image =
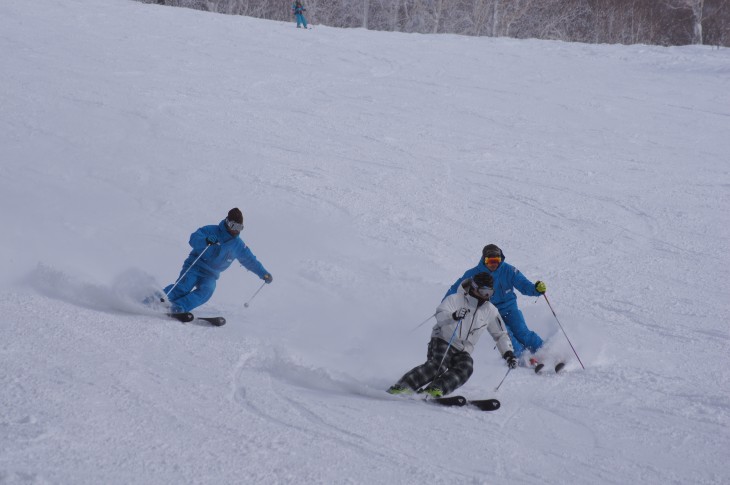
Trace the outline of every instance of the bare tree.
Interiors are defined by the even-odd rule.
[[[487,28],[487,23],[489,16],[489,0],[474,0],[470,17],[473,23],[473,31],[468,33],[476,36],[485,35]]]
[[[692,31],[691,44],[703,44],[703,38],[702,25],[704,6],[704,0],[669,0],[666,2],[669,9],[689,9],[692,14]]]
[[[455,33],[464,35],[526,37],[600,43],[640,43],[666,45],[701,44],[730,45],[730,0],[305,0],[309,21],[340,27],[363,27],[369,29],[426,33]],[[137,0],[149,3],[159,3],[224,13],[279,20],[291,20],[290,0]]]
[[[730,46],[730,0],[705,0],[704,4],[703,25],[703,39],[705,44],[718,46]]]

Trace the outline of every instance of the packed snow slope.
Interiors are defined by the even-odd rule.
[[[568,44],[556,42],[387,33],[319,27],[303,30],[281,23],[116,0],[0,1],[0,254],[0,483],[116,484],[149,483],[369,483],[718,484],[730,482],[730,334],[730,50]],[[554,311],[585,366],[583,371],[544,298],[518,297],[529,325],[547,340],[545,360],[569,359],[565,375],[537,376],[524,367],[511,372],[498,392],[494,389],[507,370],[487,335],[475,349],[475,373],[458,394],[502,400],[498,412],[440,408],[390,397],[382,391],[425,358],[433,312],[451,283],[475,263],[485,243],[497,243],[530,280],[544,279]],[[202,225],[218,223],[234,205],[245,212],[244,240],[275,278],[244,308],[262,281],[236,264],[223,274],[214,297],[198,313],[228,317],[224,328],[174,322],[151,314],[137,302],[147,290],[173,282],[188,251],[188,235]]]

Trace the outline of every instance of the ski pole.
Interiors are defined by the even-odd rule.
[[[244,307],[247,308],[249,307],[249,304],[255,297],[263,288],[266,284],[266,282],[264,282],[253,295],[245,304],[244,302]]]
[[[551,310],[559,326],[570,346],[577,358],[584,371],[585,368],[575,349],[563,328],[555,312],[546,295],[543,293],[544,298]]]
[[[441,378],[440,370],[451,346],[451,345],[456,333],[460,326],[463,319],[460,319],[450,339],[446,350],[437,370],[436,375],[430,382],[436,381],[440,376]],[[418,394],[422,393],[424,388],[422,388],[417,391],[417,395]]]
[[[495,389],[495,393],[497,391],[505,380],[507,376],[510,372],[513,369],[509,367],[505,375],[498,385]]]
[[[439,373],[442,365],[447,355],[457,331],[460,327],[463,319],[460,319],[448,343],[448,345],[443,357],[437,370],[436,375],[437,373],[437,378],[440,377]]]
[[[165,297],[169,297],[169,295],[179,283],[187,274],[207,250],[210,246],[209,244],[194,261],[188,268],[180,277],[170,289],[169,291],[165,293]],[[165,302],[164,298],[161,298],[161,302]]]
[[[421,323],[412,329],[410,333],[414,332],[416,330],[422,326],[426,323],[437,314],[435,313],[431,315]]]

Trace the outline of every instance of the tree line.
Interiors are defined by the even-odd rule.
[[[343,28],[364,28],[374,30],[420,33],[446,33],[475,36],[550,39],[573,42],[623,44],[679,45],[700,44],[718,46],[730,46],[730,0],[305,0],[306,14],[311,23]],[[220,13],[283,21],[292,19],[290,0],[137,0],[144,2],[191,8]]]

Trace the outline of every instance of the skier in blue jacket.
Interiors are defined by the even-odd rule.
[[[306,19],[303,12],[306,11],[301,1],[297,0],[292,5],[292,11],[296,19],[298,29],[302,24],[305,29],[308,28]]]
[[[518,358],[526,348],[534,354],[543,344],[541,337],[527,327],[523,314],[518,308],[515,288],[525,295],[530,296],[539,296],[546,292],[546,286],[544,282],[538,281],[534,284],[523,275],[518,269],[504,261],[504,254],[500,248],[492,243],[483,248],[482,258],[476,267],[468,270],[454,284],[447,292],[446,297],[457,291],[462,281],[478,273],[487,272],[494,278],[494,293],[491,299],[491,303],[496,306],[506,325],[514,350],[514,354]]]
[[[225,271],[235,259],[247,269],[253,272],[268,284],[274,279],[258,260],[239,236],[243,227],[243,215],[237,207],[228,212],[227,218],[216,225],[203,226],[191,234],[189,241],[192,250],[183,264],[178,283],[167,286],[164,291],[172,305],[171,312],[188,312],[208,301],[214,292],[220,273]],[[202,257],[198,258],[205,251]]]

